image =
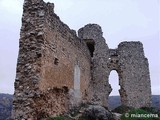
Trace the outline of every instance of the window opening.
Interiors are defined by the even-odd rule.
[[[90,40],[86,40],[86,43],[88,48],[90,52],[91,57],[93,57],[93,55],[95,48],[95,43],[92,39]]]
[[[121,100],[119,92],[120,88],[119,82],[119,78],[118,74],[116,70],[112,70],[110,73],[109,78],[109,83],[111,86],[112,90],[109,96],[109,101],[108,106],[109,104],[109,109],[112,110],[121,105]]]
[[[54,64],[57,65],[58,65],[59,61],[56,57],[54,60]]]

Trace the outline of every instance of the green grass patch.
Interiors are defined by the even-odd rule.
[[[58,116],[53,118],[51,117],[50,117],[45,120],[74,120],[76,119],[72,119],[67,117],[62,116]],[[77,120],[88,120],[88,118],[83,116],[82,116]]]
[[[73,120],[67,117],[59,116],[58,116],[53,118],[51,117],[47,118],[47,120]]]
[[[128,106],[122,105],[120,106],[119,106],[113,110],[111,111],[114,112],[122,114],[130,111],[134,109],[134,108]]]

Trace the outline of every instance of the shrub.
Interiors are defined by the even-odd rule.
[[[113,110],[111,111],[114,112],[122,114],[130,111],[131,110],[135,109],[133,108],[128,106],[122,105],[120,106],[119,106]]]
[[[140,108],[148,112],[158,114],[160,115],[160,110],[157,109],[153,107],[144,107]]]
[[[53,118],[51,117],[47,118],[47,120],[72,120],[66,117],[60,116],[58,116]]]

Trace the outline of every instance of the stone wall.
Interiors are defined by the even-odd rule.
[[[151,96],[151,90],[150,81],[148,61],[146,57],[145,59],[143,48],[143,47],[142,43],[138,42],[123,42],[118,45],[119,67],[118,70],[118,72],[121,77],[120,81],[121,91],[120,89],[120,94],[122,99],[122,103],[128,106],[131,106],[137,108],[144,106],[150,106]]]
[[[94,44],[94,48],[92,60],[92,78],[90,86],[91,86],[90,89],[91,90],[90,95],[92,95],[88,98],[90,98],[90,102],[93,102],[94,104],[98,104],[102,105],[107,106],[108,101],[107,96],[109,96],[109,95],[111,91],[109,83],[107,78],[108,72],[109,70],[107,66],[107,62],[109,55],[108,51],[109,51],[108,45],[105,43],[105,39],[103,38],[103,34],[102,30],[100,26],[95,24],[88,24],[79,30],[78,33],[79,37],[87,42],[88,40],[92,40]]]
[[[24,119],[37,120],[51,116],[56,116],[64,113],[83,102],[88,102],[108,107],[108,97],[112,89],[112,88],[108,81],[109,75],[112,70],[116,70],[119,76],[120,93],[122,104],[138,108],[144,106],[150,106],[151,96],[151,91],[149,71],[148,60],[145,58],[142,43],[138,42],[123,42],[119,44],[117,49],[109,49],[105,41],[101,27],[96,24],[89,24],[78,30],[78,37],[75,31],[70,29],[67,25],[63,23],[60,19],[54,12],[54,4],[42,2],[44,0],[25,0],[24,5],[19,46],[19,54],[17,64],[17,70],[16,75],[12,117],[14,119]]]
[[[107,107],[108,105],[108,99],[110,92],[111,94],[112,89],[109,83],[109,77],[110,73],[112,70],[116,70],[118,74],[119,78],[120,91],[121,100],[122,104],[129,106],[131,106],[137,108],[145,106],[150,106],[151,98],[151,90],[150,81],[149,70],[148,61],[146,57],[145,59],[142,43],[138,42],[123,42],[119,44],[117,49],[109,49],[105,42],[105,40],[102,35],[102,31],[100,27],[100,26],[93,24],[88,24],[79,30],[79,37],[86,41],[86,42],[89,40],[94,42],[94,50],[92,58],[92,79],[90,83],[90,91],[91,89],[90,96],[90,102],[92,102],[95,104],[99,104]]]
[[[64,24],[54,12],[54,4],[49,3],[45,3],[41,0],[33,1],[35,0],[25,0],[24,5],[24,9],[23,13],[21,33],[20,38],[19,53],[17,65],[17,71],[15,85],[15,89],[12,115],[14,119],[37,119],[50,116],[55,116],[61,114],[65,112],[73,106],[80,104],[81,100],[85,101],[89,98],[87,96],[88,90],[89,82],[91,78],[90,66],[91,62],[91,58],[90,53],[85,42],[78,38],[75,31],[70,29],[66,24]],[[77,72],[77,66],[79,70],[79,73],[75,73]]]

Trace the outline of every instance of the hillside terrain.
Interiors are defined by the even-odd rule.
[[[13,97],[12,95],[8,94],[0,94],[0,120],[5,120],[11,116],[12,105]]]
[[[11,116],[12,104],[13,99],[13,95],[7,94],[0,94],[0,120],[5,120]],[[109,99],[109,109],[111,110],[121,105],[120,98],[119,96],[110,96]],[[160,110],[160,95],[152,95],[152,107],[154,107],[159,110]]]
[[[111,110],[121,105],[120,96],[110,96],[109,99],[109,109]],[[160,110],[160,95],[152,95],[152,107],[154,107],[159,110]]]

